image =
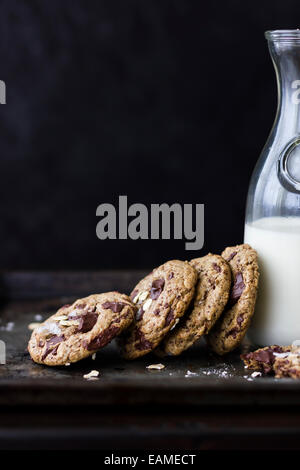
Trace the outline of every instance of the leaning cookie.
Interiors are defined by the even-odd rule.
[[[183,316],[176,327],[170,331],[159,347],[158,354],[178,355],[191,346],[202,336],[208,333],[223,311],[229,297],[231,282],[231,270],[229,265],[221,256],[209,254],[206,256],[191,260],[190,263],[196,270],[198,274],[198,279],[194,302],[190,312]]]
[[[119,338],[119,342],[123,356],[127,359],[133,359],[146,354],[155,349],[165,336],[187,309],[193,297],[197,280],[197,272],[189,263],[177,260],[173,260],[163,264],[138,283],[131,295],[131,299],[137,307],[136,322]]]
[[[33,361],[50,366],[57,366],[66,364],[76,362],[89,356],[106,345],[115,337],[131,324],[134,318],[135,308],[128,296],[115,292],[106,293],[93,295],[76,301],[71,305],[66,305],[61,308],[52,316],[34,330],[28,345],[28,350]]]
[[[254,311],[257,293],[259,275],[256,251],[246,244],[242,244],[234,247],[228,247],[223,251],[222,256],[229,264],[232,271],[233,283],[228,304],[225,311],[207,336],[207,341],[209,345],[217,354],[222,355],[229,352],[238,347],[243,339],[250,324]]]

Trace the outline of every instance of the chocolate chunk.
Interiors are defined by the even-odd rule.
[[[215,270],[216,271],[219,273],[221,272],[221,268],[217,263],[213,263],[213,267]]]
[[[42,361],[43,360],[54,350],[56,355],[59,344],[58,343],[60,343],[65,340],[65,336],[63,335],[59,335],[61,336],[54,335],[56,336],[52,336],[49,340],[46,341],[46,348],[44,353],[42,357]],[[57,346],[53,348],[56,344],[57,344]]]
[[[65,340],[65,336],[64,335],[60,335],[60,336],[55,335],[53,336],[48,340],[47,341],[47,345],[54,345],[61,342]]]
[[[125,303],[117,302],[112,302],[106,301],[108,302],[103,303],[102,306],[105,309],[111,309],[114,313],[118,313],[122,311],[122,310],[126,305]]]
[[[245,288],[245,285],[243,279],[242,273],[238,272],[235,277],[234,283],[230,296],[230,304],[233,305],[236,303],[242,294]]]
[[[236,256],[237,252],[233,252],[227,259],[228,263],[229,262]]]
[[[135,332],[135,340],[137,341],[136,348],[140,350],[145,350],[152,349],[152,343],[147,340],[146,340],[145,336],[142,331],[138,328],[137,328]]]
[[[171,308],[166,318],[165,323],[166,326],[170,324],[172,321],[174,317],[174,310]]]
[[[98,314],[96,313],[89,312],[87,313],[79,316],[73,317],[73,319],[77,319],[79,320],[79,324],[77,329],[76,332],[85,333],[89,331],[93,328],[96,323],[98,318]]]
[[[160,314],[160,310],[158,309],[159,308],[155,309],[153,313],[154,313],[154,315],[158,316]]]
[[[119,327],[114,325],[112,325],[106,329],[92,340],[89,344],[86,340],[83,343],[84,348],[90,351],[99,349],[107,345],[116,335],[119,329]]]
[[[152,300],[156,300],[160,295],[164,288],[165,281],[163,280],[165,279],[157,279],[152,282],[152,288],[151,286],[150,296]]]
[[[168,280],[172,279],[174,277],[174,273],[172,272],[171,272],[168,277]]]
[[[239,315],[237,318],[237,322],[239,326],[240,325],[243,323],[243,319],[244,319],[243,315]]]
[[[136,320],[137,321],[141,320],[141,319],[143,316],[144,312],[143,307],[141,307],[137,310],[136,317],[135,316]]]
[[[264,363],[272,365],[274,362],[275,359],[272,348],[267,350],[263,350],[259,351],[253,353],[253,359],[257,361],[258,362],[264,362]]]
[[[240,331],[239,328],[235,327],[233,328],[228,332],[226,333],[226,337],[231,336],[235,339],[237,335],[238,332]]]
[[[52,355],[57,355],[57,352],[59,345],[60,344],[56,345],[54,349],[51,350]]]

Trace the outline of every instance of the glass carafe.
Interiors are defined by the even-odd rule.
[[[244,240],[258,251],[261,274],[259,291],[255,314],[249,333],[250,339],[256,344],[262,346],[274,344],[287,345],[300,338],[300,30],[278,30],[265,33],[276,74],[278,90],[278,106],[274,124],[265,146],[254,170],[248,192]]]

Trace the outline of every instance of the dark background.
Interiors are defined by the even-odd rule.
[[[170,258],[186,259],[212,251],[220,252],[225,245],[242,242],[245,201],[251,173],[273,123],[277,102],[275,76],[263,34],[266,29],[299,27],[300,0],[242,2],[238,1],[142,0],[53,0],[25,1],[7,0],[0,3],[0,77],[7,85],[7,104],[0,106],[0,172],[1,178],[0,267],[16,269],[152,267]],[[121,194],[128,195],[129,203],[205,203],[205,246],[201,252],[186,252],[183,241],[101,241],[96,238],[96,209],[99,204],[107,202],[116,204]]]

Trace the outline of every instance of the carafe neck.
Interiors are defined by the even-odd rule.
[[[278,31],[271,31],[266,33],[270,52],[276,73],[278,92],[278,105],[276,122],[277,126],[284,127],[287,135],[291,138],[300,135],[300,30],[295,30],[287,31],[282,30]]]

